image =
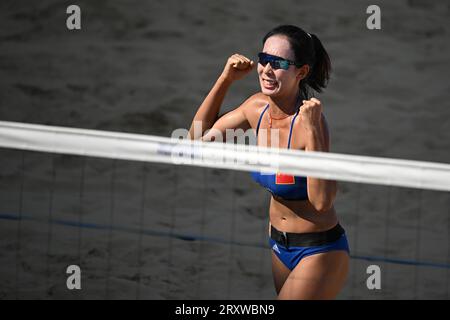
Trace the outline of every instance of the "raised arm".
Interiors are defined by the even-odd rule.
[[[253,96],[251,96],[243,103],[239,107],[227,113],[221,117],[216,121],[211,129],[204,133],[204,135],[200,138],[204,141],[225,141],[238,136],[239,134],[238,132],[232,131],[230,136],[227,137],[227,130],[230,129],[236,130],[241,128],[244,132],[251,127],[249,122],[247,118],[246,112],[253,102]]]
[[[309,100],[303,100],[304,104],[300,110],[300,121],[302,121],[306,133],[307,141],[305,149],[307,151],[330,152],[330,141],[328,125],[322,111],[322,106],[320,101],[314,97]],[[309,200],[317,210],[319,212],[327,212],[333,205],[337,192],[337,182],[333,180],[329,180],[310,177],[307,177],[308,194]]]
[[[252,70],[255,64],[249,59],[239,54],[235,54],[229,57],[223,71],[203,102],[198,109],[192,122],[189,132],[189,139],[200,139],[204,136],[205,131],[212,128],[218,119],[219,112],[225,96],[230,86],[233,82],[242,78]],[[238,111],[239,108],[222,117],[221,124],[229,128],[234,124],[234,120],[238,120],[239,124],[242,114],[242,110]]]

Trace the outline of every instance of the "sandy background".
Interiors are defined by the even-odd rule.
[[[332,152],[444,162],[450,163],[450,83],[450,6],[448,1],[377,1],[382,11],[382,30],[370,31],[365,26],[369,1],[278,1],[191,1],[8,1],[0,1],[0,119],[4,120],[168,136],[176,128],[187,128],[197,108],[219,74],[228,56],[237,52],[254,58],[261,47],[261,39],[267,31],[279,24],[296,24],[319,36],[330,55],[334,70],[328,89],[320,96],[330,127]],[[104,299],[271,299],[275,299],[266,234],[268,195],[251,181],[247,173],[43,154],[0,149],[0,299],[30,298],[45,299]],[[353,256],[349,280],[339,299],[450,298],[450,229],[448,193],[341,183],[336,206],[342,224],[347,230]],[[259,89],[255,73],[233,85],[223,105],[224,112],[233,108]],[[65,29],[66,6],[76,3],[82,8],[82,30],[74,32]],[[370,292],[365,286],[366,267],[376,263],[382,268],[382,290]],[[77,263],[82,269],[82,291],[67,291],[65,267]],[[363,260],[361,256],[428,262],[445,266],[419,266]],[[196,236],[204,240],[187,239],[178,235]]]

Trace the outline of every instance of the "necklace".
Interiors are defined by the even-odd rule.
[[[287,118],[293,115],[288,115],[284,117],[278,118],[273,117],[271,114],[270,109],[271,109],[270,106],[268,112],[269,120],[269,127],[271,130],[272,126],[272,120],[282,120]],[[300,94],[297,98],[296,104],[298,105],[298,104],[300,100]],[[299,106],[296,113],[298,113],[300,108]]]
[[[271,130],[272,126],[272,121],[275,120],[282,120],[287,118],[293,115],[288,115],[284,117],[276,118],[271,115],[270,109],[270,107],[268,111],[269,121],[269,127]]]

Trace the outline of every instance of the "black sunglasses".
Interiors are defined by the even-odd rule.
[[[300,67],[299,63],[276,56],[261,52],[258,54],[259,62],[262,66],[266,66],[267,63],[271,63],[270,64],[273,69],[279,69],[288,70],[290,65],[294,65],[298,67]]]

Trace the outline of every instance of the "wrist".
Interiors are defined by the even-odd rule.
[[[307,135],[313,136],[318,134],[322,131],[321,130],[319,126],[310,125],[312,126],[305,126],[304,129]]]
[[[305,128],[306,146],[306,151],[324,151],[324,144],[322,138],[322,133],[319,127],[311,127],[309,128]]]
[[[220,85],[221,84],[225,85],[230,86],[233,81],[233,80],[229,78],[222,74],[223,75],[220,75],[217,81]]]

